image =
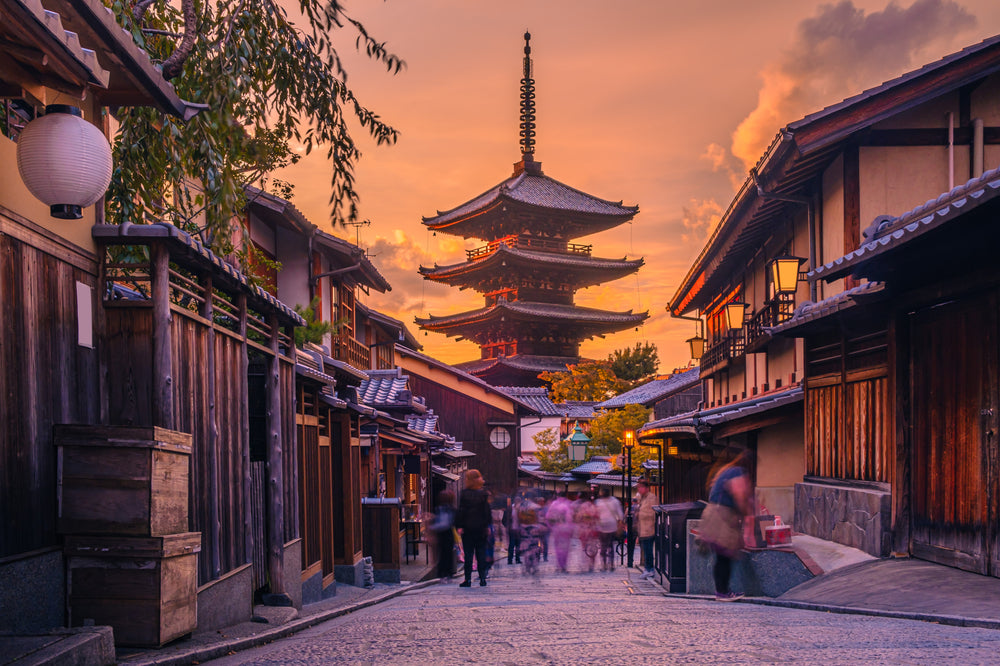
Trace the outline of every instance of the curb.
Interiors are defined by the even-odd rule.
[[[736,602],[785,608],[842,614],[847,614],[910,620],[954,626],[1000,630],[1000,620],[996,619],[946,615],[926,613],[831,605],[819,603],[775,599],[763,597],[744,597]],[[701,595],[670,593],[664,593],[666,597],[708,601],[715,601],[712,595]]]
[[[151,655],[147,658],[126,659],[120,662],[123,666],[178,666],[220,658],[238,652],[261,646],[324,622],[374,605],[412,591],[435,585],[440,579],[434,579],[417,582],[347,606],[328,610],[306,617],[299,618],[288,623],[249,637],[222,641],[207,645],[180,650],[176,653],[168,655]]]

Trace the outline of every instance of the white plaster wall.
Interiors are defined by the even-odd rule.
[[[775,515],[780,515],[786,524],[792,524],[794,513],[794,484],[802,481],[805,467],[804,458],[803,424],[801,420],[792,421],[759,430],[757,438],[757,460],[756,497],[759,508],[765,505],[769,512]]]
[[[843,157],[838,157],[824,172],[822,178],[822,192],[821,215],[817,222],[819,235],[817,265],[822,265],[844,255],[843,230],[844,225],[843,184]],[[822,281],[818,283],[817,300],[843,291],[843,279],[828,284]]]
[[[278,299],[290,307],[297,305],[305,306],[309,304],[308,246],[305,238],[299,234],[280,228],[276,230],[275,239],[276,256],[282,267],[278,275]]]
[[[879,215],[898,216],[949,190],[949,182],[947,168],[947,148],[942,146],[888,147],[862,147],[860,152],[861,190],[860,210],[862,231]],[[956,168],[956,185],[966,181],[968,176],[968,148],[957,147],[955,160]]]
[[[537,446],[534,440],[535,435],[547,429],[552,429],[558,439],[558,435],[561,419],[557,417],[543,417],[540,422],[535,422],[536,417],[526,417],[522,419],[520,431],[521,437],[521,450],[522,454],[534,454],[537,450]]]

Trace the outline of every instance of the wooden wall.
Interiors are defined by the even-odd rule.
[[[96,424],[100,419],[99,349],[78,346],[77,331],[76,281],[92,287],[95,303],[98,298],[96,263],[42,238],[34,239],[26,229],[11,229],[12,223],[0,214],[0,305],[4,314],[0,323],[0,500],[0,558],[56,545],[55,447],[52,442],[52,426],[56,423]],[[37,241],[47,252],[25,241]],[[95,344],[100,344],[100,337],[95,334]]]
[[[489,443],[489,434],[492,427],[488,422],[517,422],[516,416],[478,401],[471,397],[408,371],[410,388],[415,395],[424,397],[427,405],[440,416],[439,428],[442,432],[452,435],[463,444],[463,448],[477,454],[469,462],[469,467],[479,469],[483,474],[488,487],[496,492],[507,493],[515,491],[517,487],[517,464],[516,427],[510,426],[511,444],[503,450],[498,450]]]
[[[806,475],[838,479],[892,483],[895,466],[894,428],[888,382],[887,330],[862,322],[835,332],[809,337],[806,342],[807,386],[805,401],[805,419]]]

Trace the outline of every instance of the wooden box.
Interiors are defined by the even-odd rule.
[[[156,427],[139,427],[56,425],[53,436],[58,449],[57,463],[58,485],[58,531],[63,534],[156,536],[186,532],[189,528],[189,460],[192,448],[191,435]]]
[[[67,571],[69,626],[81,626],[89,623],[112,626],[116,646],[157,647],[192,632],[197,626],[197,554],[200,550],[200,532],[146,538],[71,536],[66,538],[65,550]]]

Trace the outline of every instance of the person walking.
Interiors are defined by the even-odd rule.
[[[700,529],[702,539],[707,542],[716,555],[713,573],[717,601],[736,601],[744,595],[731,592],[730,582],[733,560],[740,555],[748,533],[752,533],[754,508],[753,493],[750,471],[754,454],[751,449],[743,449],[729,462],[720,467],[710,478],[709,503],[703,512]]]
[[[455,513],[455,494],[449,490],[444,490],[439,494],[437,509],[429,525],[429,529],[435,537],[438,558],[437,567],[437,576],[442,579],[450,578],[455,572],[454,535]]]
[[[655,516],[654,507],[656,503],[656,498],[650,491],[649,481],[642,477],[637,483],[637,492],[639,497],[637,513],[638,521],[638,539],[642,556],[642,563],[644,571],[639,578],[646,579],[652,578],[655,574],[653,558],[653,544],[655,536]]]
[[[468,469],[465,474],[465,487],[460,494],[458,510],[456,514],[456,527],[460,530],[464,555],[464,581],[460,583],[460,587],[470,587],[472,575],[474,558],[478,569],[480,586],[486,586],[489,567],[487,560],[487,541],[491,531],[492,518],[488,493],[483,489],[484,481],[481,473],[476,469]]]
[[[506,504],[502,517],[502,525],[507,535],[507,564],[521,563],[520,553],[521,535],[520,526],[517,513],[518,507],[523,500],[520,495],[513,498],[507,497]]]
[[[547,521],[551,534],[556,557],[557,569],[563,573],[567,572],[568,558],[574,529],[572,504],[564,492],[560,492],[557,497],[548,508],[546,515]]]
[[[610,488],[604,486],[600,492],[600,496],[595,502],[598,515],[597,527],[600,540],[600,551],[602,566],[602,571],[614,571],[614,546],[618,533],[619,527],[624,517],[621,502],[611,494]]]
[[[595,567],[595,560],[600,548],[599,535],[597,528],[598,518],[597,508],[593,502],[589,491],[581,491],[574,515],[585,564],[589,573],[593,572]]]

